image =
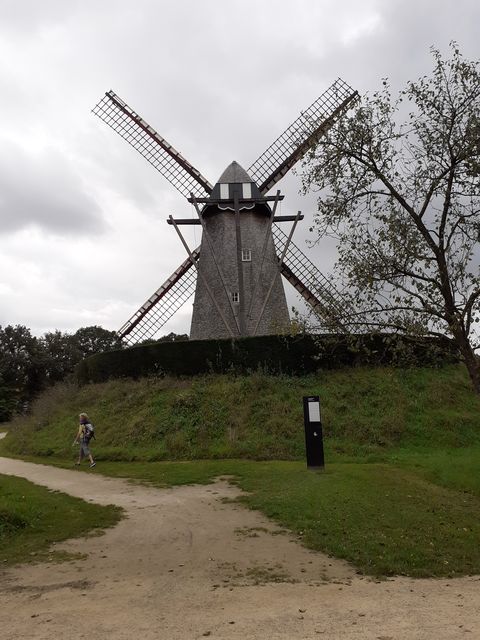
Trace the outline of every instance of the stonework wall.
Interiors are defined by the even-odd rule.
[[[232,292],[240,292],[238,273],[235,215],[232,211],[219,211],[205,217],[206,227],[218,263],[225,279],[227,292],[224,287],[207,240],[203,234],[200,252],[199,273],[194,302],[190,339],[228,338],[240,336],[239,303],[230,303]],[[289,327],[289,314],[282,282],[278,267],[272,235],[270,231],[264,256],[262,261],[262,253],[269,224],[268,217],[263,213],[243,209],[240,213],[241,248],[252,250],[252,262],[241,262],[241,268],[243,273],[245,330],[244,335],[253,335],[267,294],[272,282],[275,282],[257,329],[256,335],[278,334]],[[201,276],[204,277],[233,333],[230,333],[213,303]],[[259,273],[260,278],[254,291]]]

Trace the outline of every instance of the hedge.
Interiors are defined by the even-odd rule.
[[[248,337],[238,339],[161,342],[100,353],[83,360],[76,369],[78,383],[100,382],[115,378],[127,377],[134,378],[155,375],[192,375],[208,373],[246,373],[259,370],[272,374],[304,375],[320,369],[329,369],[349,366],[372,365],[434,366],[458,360],[452,341],[433,338],[417,338],[379,334],[372,334],[353,336],[339,335],[307,335],[303,334]]]

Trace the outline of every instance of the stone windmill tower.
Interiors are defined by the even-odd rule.
[[[279,192],[269,196],[268,192],[345,112],[359,94],[338,78],[246,171],[236,162],[232,162],[224,171],[215,185],[211,185],[189,162],[111,90],[107,93],[92,111],[124,138],[185,196],[194,205],[198,219],[174,219],[171,215],[168,222],[174,226],[189,256],[121,328],[118,335],[131,344],[153,337],[181,306],[195,294],[190,339],[204,339],[264,335],[282,332],[289,326],[289,316],[281,276],[291,283],[321,317],[335,318],[340,327],[345,321],[345,309],[338,294],[324,276],[291,241],[295,225],[302,216],[276,216],[276,207],[283,198]],[[202,245],[192,251],[188,246],[179,227],[185,224],[198,224],[202,226]],[[279,229],[278,223],[293,221],[289,236]]]

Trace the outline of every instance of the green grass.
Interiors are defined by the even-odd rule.
[[[304,455],[302,395],[320,395],[326,445],[329,455],[382,456],[394,448],[454,448],[480,445],[480,398],[472,393],[467,375],[461,366],[449,366],[442,369],[358,368],[324,372],[304,377],[271,376],[255,373],[249,376],[213,375],[182,379],[169,378],[113,381],[81,387],[61,385],[48,391],[34,403],[31,415],[17,419],[8,425],[9,437],[0,443],[1,449],[11,454],[69,457],[80,410],[89,413],[98,430],[94,447],[98,460],[139,461],[240,458],[257,459],[301,459]]]
[[[219,476],[229,476],[248,494],[239,499],[248,507],[261,511],[280,525],[297,534],[306,546],[348,560],[360,571],[368,575],[407,575],[415,577],[452,576],[480,573],[480,496],[449,489],[424,479],[425,469],[415,471],[386,464],[339,463],[328,464],[324,473],[307,470],[303,462],[259,462],[240,460],[147,463],[103,462],[98,469],[107,475],[145,481],[161,487],[189,484],[207,483]],[[67,462],[50,459],[59,466],[70,466]]]
[[[68,554],[56,552],[52,547],[53,543],[75,537],[99,532],[103,529],[117,523],[121,516],[122,510],[115,506],[103,506],[93,505],[82,500],[40,487],[20,478],[0,475],[0,563],[4,565],[49,559],[58,560],[68,559]]]
[[[249,376],[212,375],[186,379],[119,380],[84,387],[60,386],[51,390],[35,403],[31,415],[6,425],[10,435],[0,442],[0,453],[70,467],[75,453],[71,447],[79,411],[88,411],[96,425],[97,439],[93,445],[99,471],[108,475],[128,477],[164,486],[209,482],[218,475],[233,475],[241,487],[250,493],[243,500],[297,534],[307,546],[348,560],[364,573],[373,575],[450,576],[480,573],[480,473],[480,399],[472,393],[465,371],[458,365],[438,369],[359,368],[325,372],[302,378],[256,374]],[[302,395],[320,394],[324,427],[327,468],[322,474],[305,470]]]
[[[389,462],[403,468],[407,468],[414,471],[429,481],[444,487],[480,496],[480,445],[474,445],[469,447],[442,449],[434,449],[422,448],[393,450],[387,458]]]

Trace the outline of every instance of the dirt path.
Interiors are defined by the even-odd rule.
[[[18,475],[42,485],[81,497],[88,495],[93,502],[124,506],[128,516],[102,537],[73,540],[56,547],[67,551],[88,553],[88,559],[58,564],[23,565],[0,572],[0,637],[4,640],[87,638],[115,640],[186,640],[207,637],[225,640],[276,639],[289,640],[318,638],[350,640],[453,640],[457,638],[480,638],[480,577],[451,580],[413,580],[401,578],[378,582],[359,577],[349,565],[303,548],[297,540],[257,513],[221,500],[237,496],[237,489],[222,480],[208,486],[191,486],[162,490],[141,486],[91,473],[86,474],[0,458],[0,473]]]

